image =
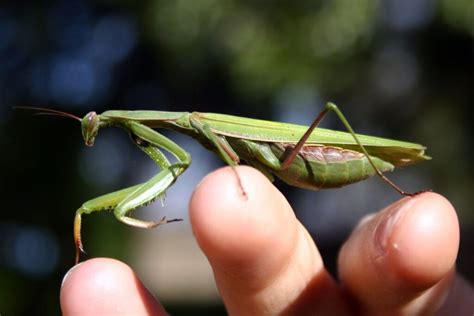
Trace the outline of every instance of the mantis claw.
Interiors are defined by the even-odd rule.
[[[76,241],[76,251],[75,264],[77,264],[79,263],[80,255],[81,253],[86,254],[85,249],[84,251],[83,245],[80,239]]]
[[[160,225],[169,223],[174,222],[182,221],[184,219],[180,218],[176,218],[169,220],[166,219],[166,216],[163,216],[161,220],[157,222],[152,222],[153,224],[154,225],[149,227],[151,228],[156,227]]]
[[[74,237],[76,249],[75,263],[76,265],[79,261],[80,257],[80,253],[85,253],[82,242],[81,237],[81,212],[80,214],[81,209],[80,208],[76,214],[74,221]]]
[[[165,205],[164,201],[165,202],[166,195],[166,191],[161,194],[159,196],[161,202],[161,206],[164,207]]]
[[[237,180],[237,184],[239,188],[243,198],[246,202],[248,200],[248,196],[244,188],[240,177],[237,171],[235,166],[231,166],[231,168],[235,175]]]
[[[118,217],[119,220],[126,224],[134,227],[143,228],[153,228],[163,224],[169,223],[171,222],[182,221],[182,219],[181,218],[177,218],[169,220],[167,220],[165,216],[159,221],[144,221],[125,216],[121,216],[123,217]]]

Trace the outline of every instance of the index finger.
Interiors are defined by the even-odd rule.
[[[235,174],[229,167],[220,169],[207,176],[199,185],[190,201],[190,215],[194,233],[201,248],[208,258],[213,269],[217,284],[229,313],[237,315],[301,315],[328,314],[335,315],[344,314],[346,305],[340,293],[340,289],[324,267],[322,259],[311,237],[297,219],[285,198],[268,180],[265,176],[254,168],[240,166],[233,170],[238,172],[241,182],[241,187]],[[246,198],[241,194],[242,186],[246,193]]]

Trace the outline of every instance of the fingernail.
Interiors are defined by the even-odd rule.
[[[377,251],[380,255],[384,255],[387,251],[389,247],[397,248],[397,244],[389,245],[394,228],[397,226],[408,209],[407,204],[411,202],[407,201],[403,201],[392,206],[392,208],[388,211],[390,214],[385,216],[385,217],[377,226],[374,231],[375,244]]]
[[[74,270],[79,266],[83,263],[82,262],[80,263],[79,263],[73,266],[65,275],[62,280],[61,284],[61,288],[62,288],[66,280],[69,276],[73,270]]]

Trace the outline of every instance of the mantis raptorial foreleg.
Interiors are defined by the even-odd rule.
[[[319,114],[288,155],[281,166],[281,169],[285,169],[289,167],[294,160],[296,156],[300,151],[314,130],[319,124],[326,115],[330,111],[335,113],[341,121],[347,130],[353,137],[358,146],[366,157],[371,166],[373,167],[377,175],[381,178],[393,188],[402,195],[409,196],[413,196],[425,191],[410,193],[403,190],[394,183],[383,174],[376,166],[366,149],[362,144],[346,118],[336,105],[330,102],[327,102],[323,110]]]
[[[79,259],[79,254],[83,249],[80,232],[81,226],[81,214],[104,210],[112,210],[117,219],[129,225],[144,228],[151,228],[166,223],[181,220],[177,219],[168,220],[164,217],[159,221],[144,221],[126,216],[129,212],[139,207],[149,204],[160,195],[165,193],[166,189],[171,186],[179,175],[184,172],[191,162],[190,155],[180,147],[164,136],[148,127],[136,122],[128,122],[122,126],[129,131],[135,144],[151,158],[162,170],[156,175],[146,182],[124,189],[98,197],[85,203],[77,210],[74,225],[74,235],[76,247],[76,263]],[[179,162],[172,165],[161,151],[160,148],[164,149],[174,155]]]
[[[156,222],[147,222],[131,218],[126,216],[127,213],[141,206],[151,203],[155,198],[164,193],[168,187],[172,185],[178,176],[189,166],[191,159],[188,153],[169,139],[148,127],[135,122],[129,122],[124,127],[129,130],[136,145],[158,164],[162,170],[148,181],[131,193],[116,206],[114,210],[114,214],[120,221],[133,226],[147,228],[154,227],[164,223],[163,220]],[[178,161],[176,164],[171,165],[167,158],[161,151],[159,147],[163,148],[174,155]]]

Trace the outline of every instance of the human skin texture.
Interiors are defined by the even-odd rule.
[[[338,261],[338,281],[334,280],[325,268],[317,246],[301,223],[296,218],[284,196],[258,170],[240,165],[237,169],[242,187],[229,167],[222,168],[205,177],[197,187],[190,201],[190,217],[195,237],[210,263],[223,301],[230,315],[428,315],[442,312],[459,315],[468,315],[474,311],[474,292],[468,283],[455,274],[455,265],[459,243],[459,226],[455,210],[448,200],[436,193],[426,192],[413,197],[405,197],[381,210],[363,218],[340,250]],[[99,258],[86,261],[72,268],[64,278],[60,296],[61,308],[64,315],[112,314],[117,315],[166,315],[165,309],[148,291],[133,271],[125,264],[113,259]]]

